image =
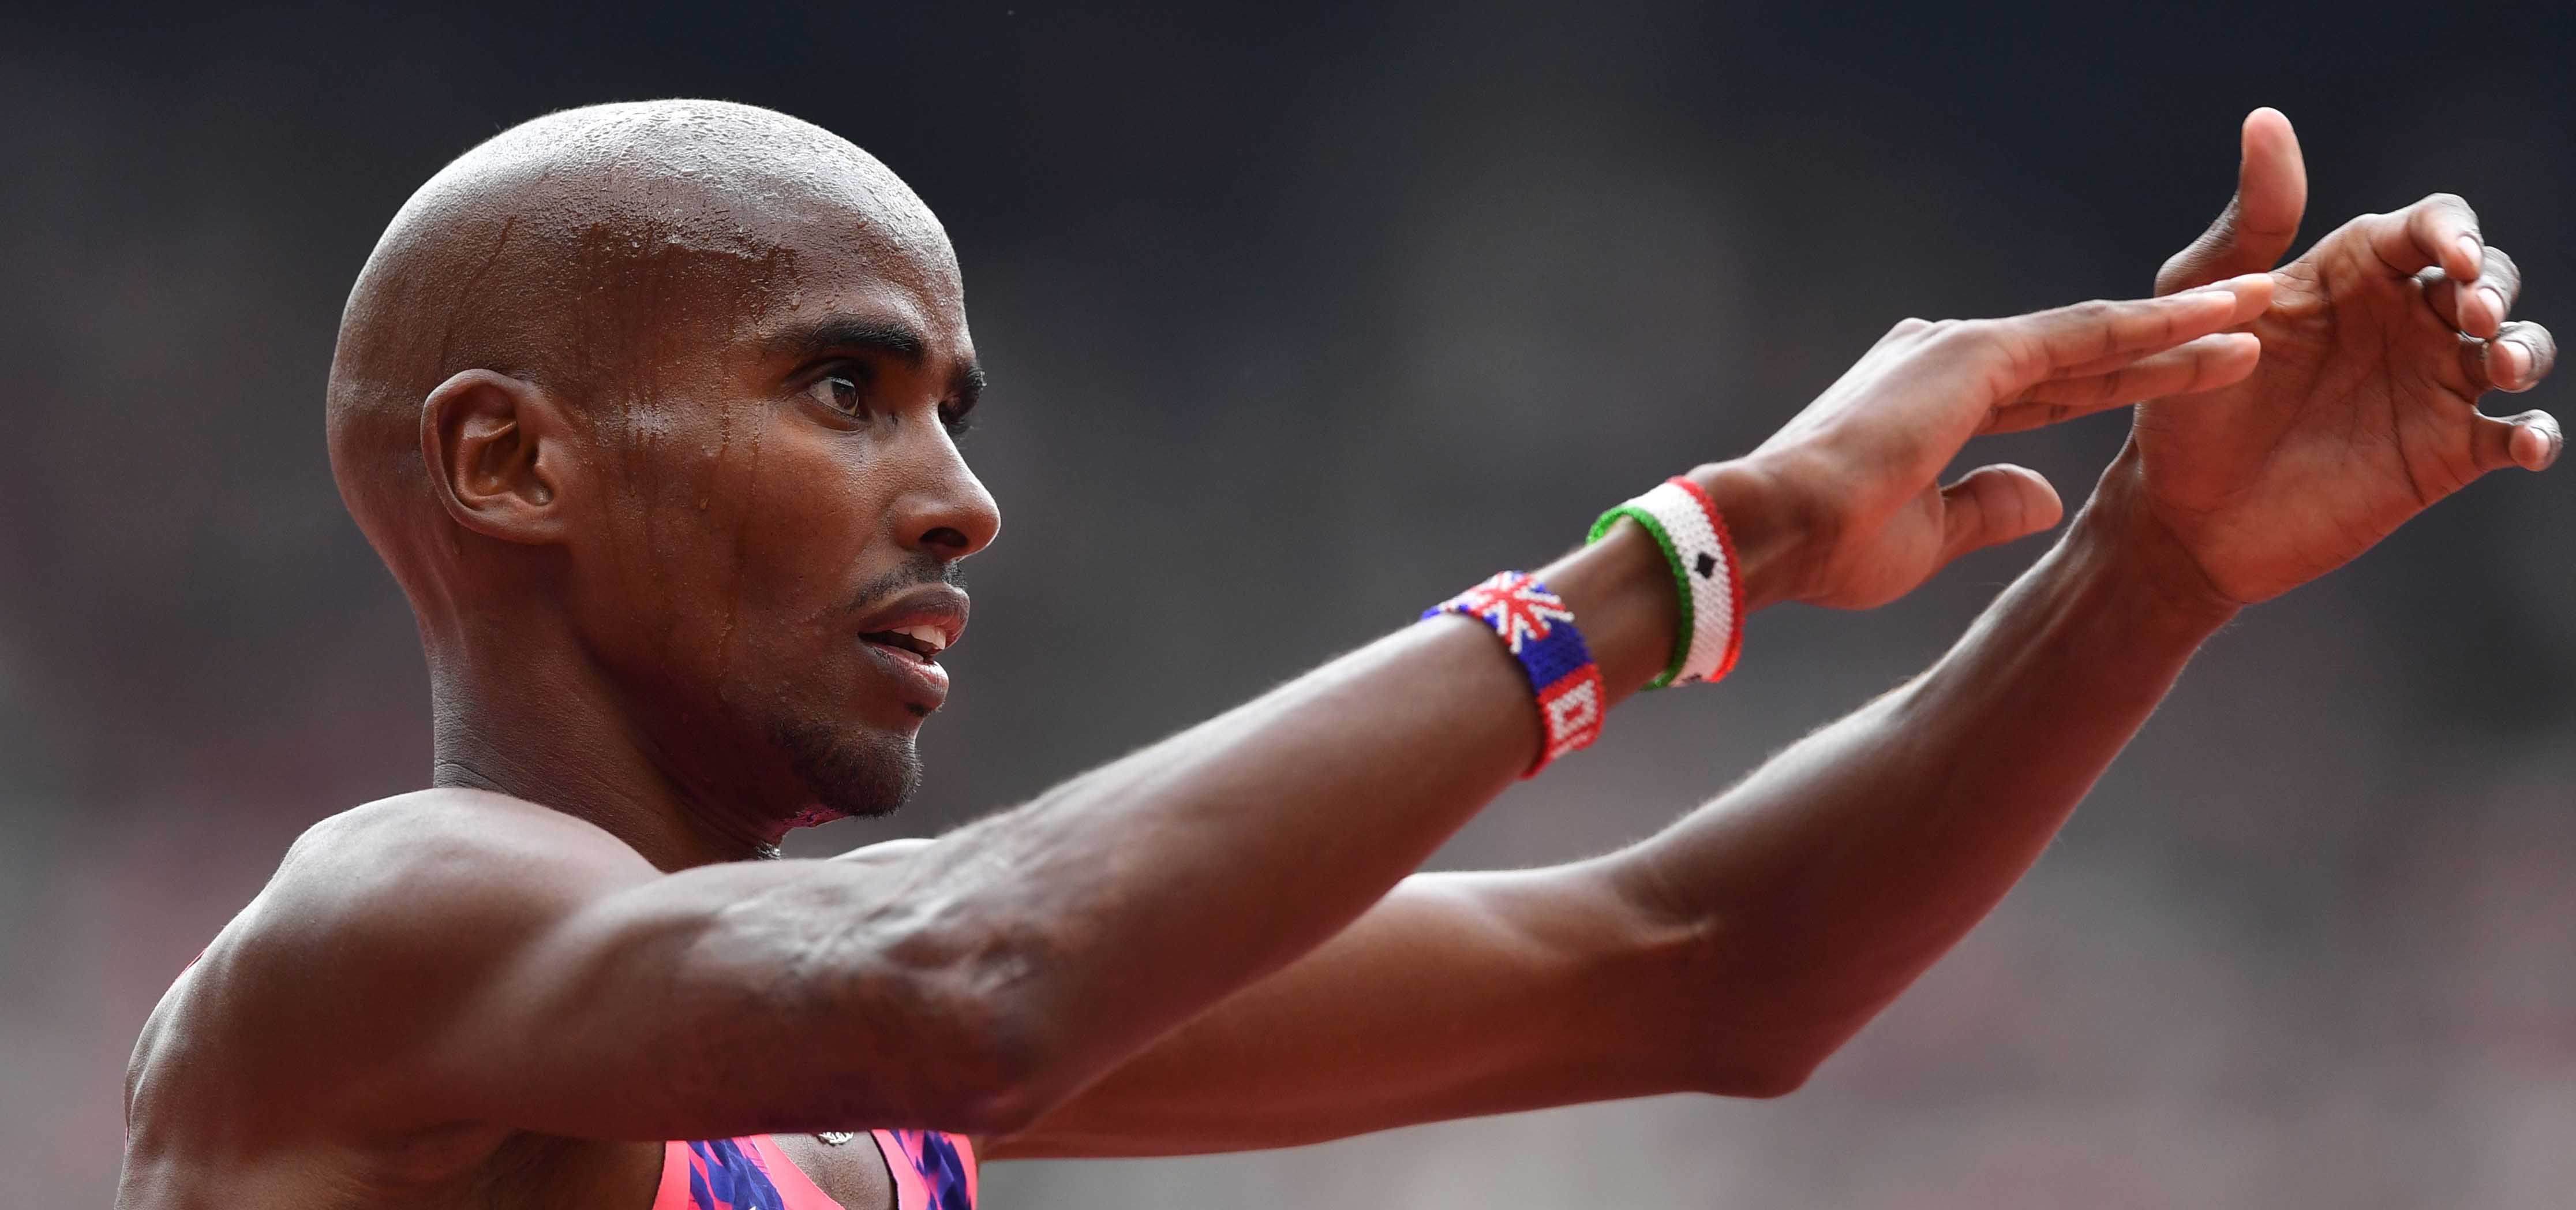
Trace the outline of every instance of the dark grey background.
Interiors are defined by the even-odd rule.
[[[973,566],[979,607],[952,706],[929,730],[927,791],[894,825],[825,828],[808,851],[947,827],[1258,691],[1498,566],[1533,563],[1577,537],[1594,510],[1678,468],[1748,448],[1901,316],[1986,314],[2137,291],[2226,197],[2242,112],[2277,103],[2299,124],[2315,184],[2309,232],[2443,188],[2465,193],[2532,278],[2524,313],[2571,328],[2569,19],[2537,10],[2021,7],[1999,12],[1681,5],[1277,7],[1220,15],[989,4],[929,12],[640,2],[577,11],[218,13],[191,6],[0,17],[0,1172],[20,1203],[102,1205],[116,1167],[121,1064],[153,999],[315,818],[424,781],[425,686],[405,606],[340,508],[324,461],[320,398],[341,299],[380,227],[415,184],[482,136],[551,107],[688,93],[770,104],[841,131],[904,173],[950,226],[995,387],[967,450],[1005,507],[1003,539]],[[2576,472],[2484,482],[2327,581],[2253,613],[2217,640],[2035,873],[1994,918],[1794,1099],[1749,1105],[1680,1098],[1430,1128],[1307,1151],[1200,1161],[996,1167],[993,1206],[2576,1206],[2576,537]],[[1618,715],[1602,747],[1504,799],[1442,854],[1443,866],[1544,862],[1600,850],[1655,826],[1781,745],[1921,667],[2040,546],[1976,557],[1905,602],[1862,616],[1783,608],[1756,621],[1741,673],[1722,690],[1662,695]],[[2079,500],[2125,423],[2112,416],[1972,450],[2037,466]]]

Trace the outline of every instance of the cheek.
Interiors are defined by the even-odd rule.
[[[735,675],[788,678],[812,662],[855,653],[850,608],[863,585],[883,567],[884,508],[871,506],[866,478],[850,466],[851,450],[838,446],[858,438],[788,421],[771,427],[749,452],[714,467],[697,529],[706,571],[698,621],[692,629],[716,628],[697,637],[724,647]]]

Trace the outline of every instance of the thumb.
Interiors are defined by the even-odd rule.
[[[2242,274],[2268,271],[2287,253],[2303,215],[2307,192],[2304,163],[2296,137],[2285,115],[2267,106],[2249,114],[2242,126],[2240,173],[2237,192],[2222,213],[2200,237],[2165,263],[2155,280],[2155,293],[2162,295]]]
[[[2063,506],[2052,486],[2039,473],[2016,465],[1992,465],[1979,468],[1941,490],[1944,530],[1940,562],[1944,565],[1971,551],[2006,542],[2050,528],[2062,517]]]

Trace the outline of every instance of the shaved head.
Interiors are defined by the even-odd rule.
[[[952,433],[979,387],[954,253],[930,209],[881,162],[827,130],[776,112],[722,101],[605,104],[547,115],[505,131],[451,162],[402,205],[359,276],[344,313],[328,391],[329,449],[343,500],[411,598],[429,648],[445,752],[450,719],[507,714],[533,700],[591,710],[602,731],[641,737],[649,766],[755,824],[891,808],[911,786],[911,729],[945,697],[901,679],[874,697],[852,694],[853,622],[905,588],[954,582],[954,562],[991,538],[993,505],[957,456]]]
[[[402,549],[405,526],[434,510],[419,470],[419,405],[432,388],[463,369],[490,369],[543,386],[596,415],[648,387],[675,335],[719,333],[763,318],[794,289],[799,251],[820,242],[870,268],[940,268],[955,278],[955,258],[937,218],[908,186],[870,154],[819,126],[767,109],[721,101],[669,100],[608,104],[557,112],[513,127],[460,156],[418,189],[391,221],[362,271],[344,312],[328,393],[330,450],[339,487],[361,526],[410,589],[417,570]]]

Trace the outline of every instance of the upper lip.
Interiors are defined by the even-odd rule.
[[[900,631],[920,627],[934,628],[943,636],[941,650],[954,645],[961,637],[967,623],[970,597],[962,590],[945,584],[930,584],[898,594],[864,617],[858,625],[862,634]]]

